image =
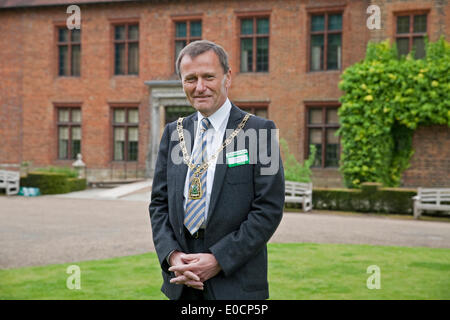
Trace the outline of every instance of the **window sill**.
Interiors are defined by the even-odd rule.
[[[124,75],[120,74],[122,75],[112,75],[112,78],[134,78],[138,79],[139,78],[139,74],[122,74]]]
[[[240,72],[236,74],[238,75],[268,75],[271,73],[268,71],[264,72]]]
[[[339,70],[323,70],[311,71],[307,71],[306,74],[316,74],[333,73],[341,73],[344,71],[341,69]]]

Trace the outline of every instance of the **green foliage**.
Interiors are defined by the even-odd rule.
[[[87,184],[87,180],[86,179],[72,178],[68,178],[67,180],[69,185],[70,191],[81,191],[85,189],[86,189]]]
[[[30,187],[39,188],[41,194],[55,194],[68,193],[68,192],[84,190],[87,184],[86,179],[70,178],[66,175],[62,173],[48,172],[39,172],[31,172],[25,177],[21,178],[20,185],[24,187]]]
[[[311,182],[311,178],[312,172],[310,168],[314,161],[316,150],[315,146],[311,144],[310,148],[311,152],[307,160],[305,160],[303,164],[300,164],[292,153],[290,153],[288,145],[285,139],[280,139],[280,144],[281,150],[284,155],[284,160],[283,164],[284,168],[285,180],[291,181],[302,182]]]
[[[58,173],[42,172],[29,172],[26,178],[22,178],[20,184],[25,187],[32,187],[39,188],[41,194],[55,194],[66,193],[70,192],[70,186],[68,182],[68,178],[63,174]]]
[[[78,174],[76,170],[69,167],[54,167],[50,166],[50,167],[43,168],[39,168],[33,171],[39,172],[56,173],[62,174],[70,178],[77,178],[78,176]]]
[[[386,186],[398,186],[404,170],[408,168],[413,151],[412,146],[412,134],[419,125],[441,124],[450,126],[450,81],[450,44],[442,38],[434,43],[426,43],[426,59],[414,59],[411,53],[405,57],[398,58],[396,47],[387,41],[376,44],[369,42],[365,59],[351,66],[344,71],[338,87],[346,93],[340,98],[341,105],[339,112],[341,126],[337,133],[341,136],[342,150],[340,171],[343,175],[346,186],[355,187],[366,181],[379,182]]]
[[[391,188],[379,188],[380,184],[362,183],[361,190],[353,189],[336,189],[314,188],[313,193],[313,208],[318,209],[344,211],[351,211],[371,213],[391,213],[412,215],[413,202],[412,197],[417,194],[415,190],[411,190]]]

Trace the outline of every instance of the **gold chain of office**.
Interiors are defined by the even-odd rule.
[[[201,165],[197,165],[193,164],[193,156],[189,157],[186,147],[183,131],[183,127],[182,122],[184,118],[180,117],[177,121],[177,130],[180,142],[180,146],[183,154],[183,160],[186,165],[193,171],[195,176],[201,175],[216,158],[221,151],[232,142],[233,138],[237,136],[240,131],[245,125],[251,114],[247,113],[243,119],[237,127],[223,143],[212,157]]]

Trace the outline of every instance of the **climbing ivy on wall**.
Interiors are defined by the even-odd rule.
[[[339,110],[340,128],[337,133],[341,137],[342,151],[340,169],[347,187],[356,187],[365,182],[380,182],[387,186],[399,186],[403,171],[408,168],[413,151],[412,146],[412,135],[419,125],[441,124],[450,126],[450,44],[442,37],[436,42],[426,43],[426,59],[414,59],[412,53],[405,57],[398,57],[395,45],[390,45],[389,40],[379,43],[369,43],[365,59],[347,68],[342,74],[339,88],[346,93],[340,98],[341,106]]]

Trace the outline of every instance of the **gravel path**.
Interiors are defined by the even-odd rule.
[[[135,197],[118,200],[73,199],[66,197],[45,196],[34,198],[0,196],[0,268],[14,268],[23,266],[42,265],[99,259],[145,253],[154,250],[147,202]],[[403,220],[381,217],[351,215],[347,216],[319,213],[285,213],[281,224],[270,242],[302,242],[363,244],[434,247],[450,248],[450,223],[438,222]]]

